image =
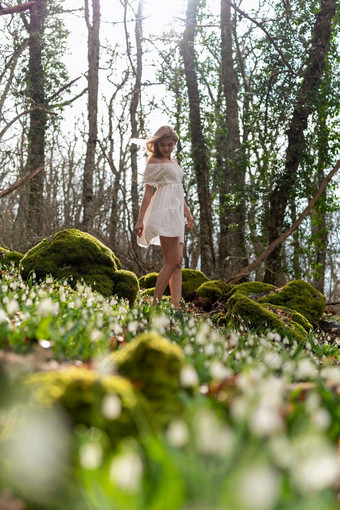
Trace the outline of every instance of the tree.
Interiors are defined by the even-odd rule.
[[[85,17],[88,33],[88,131],[88,135],[83,180],[83,228],[87,231],[91,229],[93,222],[93,177],[95,169],[96,159],[96,151],[98,132],[98,97],[99,75],[99,53],[100,43],[99,39],[100,21],[100,0],[92,0],[92,23],[90,19],[89,4],[89,0],[85,0]]]
[[[212,228],[211,198],[209,187],[209,164],[207,147],[203,132],[200,111],[200,96],[198,86],[196,57],[194,46],[197,21],[197,13],[199,5],[199,0],[188,0],[186,20],[186,25],[181,43],[181,52],[184,64],[184,69],[189,102],[189,112],[192,152],[192,156],[196,174],[200,211],[199,225],[201,268],[208,275],[213,275],[215,268],[215,256],[213,243]]]
[[[233,56],[231,7],[227,0],[221,0],[221,74],[225,103],[225,121],[226,131],[222,144],[224,156],[223,160],[223,174],[220,179],[220,231],[219,254],[219,269],[222,277],[228,278],[247,264],[247,259],[244,234],[245,224],[245,208],[246,202],[244,197],[245,185],[245,164],[243,150],[240,140],[237,76],[234,69]]]
[[[283,229],[285,214],[290,193],[297,179],[297,171],[305,149],[304,131],[306,130],[308,119],[314,108],[314,98],[326,65],[326,59],[329,48],[332,29],[332,22],[336,8],[336,0],[322,0],[320,10],[316,16],[309,55],[290,122],[287,132],[288,143],[287,144],[285,166],[283,173],[278,177],[277,181],[270,194],[270,216],[268,224],[269,242],[271,243],[281,235]],[[278,245],[269,256],[266,262],[265,282],[276,284],[281,265],[281,245]]]

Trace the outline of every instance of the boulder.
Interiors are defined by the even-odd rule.
[[[38,281],[43,280],[48,274],[59,280],[69,279],[70,285],[74,286],[78,281],[82,281],[106,297],[117,295],[121,298],[127,298],[131,305],[134,301],[139,289],[138,280],[133,272],[120,270],[121,265],[119,260],[111,250],[93,236],[75,229],[67,229],[45,239],[26,253],[20,263],[20,269],[23,279],[28,280],[34,272]]]
[[[80,367],[71,367],[61,371],[40,372],[29,376],[26,383],[33,391],[33,395],[40,405],[48,407],[55,404],[66,412],[73,426],[83,424],[89,427],[95,427],[99,428],[107,433],[113,445],[117,444],[122,437],[138,435],[141,415],[148,416],[149,408],[144,398],[136,392],[131,383],[127,380],[116,375],[105,375]]]
[[[203,283],[208,281],[208,279],[201,271],[193,269],[183,268],[182,271],[182,296],[185,297],[190,294],[198,288]],[[140,287],[144,289],[142,295],[153,296],[153,294],[158,274],[157,272],[153,272],[139,278],[139,283]],[[168,285],[165,290],[164,295],[170,295],[170,289]]]
[[[284,314],[281,311],[280,315],[276,314],[273,309],[269,309],[250,298],[240,293],[236,292],[229,299],[227,303],[227,314],[219,316],[218,323],[221,325],[226,325],[233,328],[245,327],[255,332],[278,331],[279,334],[302,341],[305,339],[307,332],[305,328],[291,316],[288,312]]]
[[[15,266],[19,266],[19,264],[24,255],[18,252],[5,249],[5,248],[0,247],[0,265],[5,266],[10,266],[14,263]]]
[[[275,305],[282,306],[298,312],[302,315],[314,326],[316,326],[325,310],[326,302],[325,298],[322,293],[316,290],[313,286],[302,280],[295,280],[290,282],[283,287],[272,292],[268,295],[258,299],[259,304],[268,303]]]
[[[153,332],[148,332],[139,335],[132,341],[119,350],[108,356],[120,375],[129,379],[147,399],[150,405],[158,425],[166,425],[172,418],[180,413],[182,409],[182,405],[178,395],[180,388],[179,376],[184,363],[184,357],[180,347],[167,339]]]

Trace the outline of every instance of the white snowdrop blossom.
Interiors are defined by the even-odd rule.
[[[9,316],[12,316],[19,311],[20,308],[19,305],[18,301],[14,299],[10,299],[7,305],[7,311]]]
[[[323,368],[322,367],[321,374],[322,378],[331,382],[334,383],[340,384],[340,366],[327,366]]]
[[[340,476],[340,463],[337,454],[336,449],[332,447],[321,439],[315,438],[315,440],[302,440],[294,452],[295,454],[294,462],[292,464],[292,479],[298,488],[304,493],[317,492],[333,485]]]
[[[192,355],[194,352],[193,346],[191,344],[187,344],[183,349],[184,354],[188,356]]]
[[[205,355],[209,356],[213,356],[215,353],[215,347],[213,343],[210,343],[205,346],[204,351]]]
[[[151,324],[151,328],[156,332],[160,334],[164,334],[166,330],[169,325],[169,321],[168,317],[164,314],[159,314],[161,315],[155,315],[152,319]]]
[[[181,369],[180,376],[180,382],[181,386],[185,388],[198,386],[199,382],[199,378],[197,373],[195,369],[191,366],[190,365],[186,365]]]
[[[128,324],[127,328],[128,332],[134,333],[138,330],[139,324],[139,322],[137,321],[130,321]]]
[[[102,462],[103,454],[102,446],[97,442],[89,442],[81,445],[79,452],[79,457],[80,463],[83,468],[88,470],[92,470],[96,469],[100,466]]]
[[[217,360],[213,360],[210,366],[210,374],[215,381],[220,381],[227,378],[231,376],[232,372],[229,368],[225,367],[224,364]]]
[[[54,316],[58,315],[59,311],[59,303],[57,302],[53,302],[51,298],[47,297],[38,303],[37,310],[38,315],[42,316],[40,317]]]
[[[205,344],[210,335],[210,328],[206,322],[204,322],[201,326],[197,332],[196,337],[196,342],[198,345],[202,345]]]
[[[106,419],[113,420],[117,419],[120,417],[122,410],[122,403],[120,398],[116,395],[105,395],[102,401],[101,410],[103,415]]]
[[[45,281],[48,285],[53,283],[53,278],[50,276],[48,276]]]
[[[248,469],[247,471],[243,472],[242,478],[239,484],[238,491],[241,501],[243,505],[242,508],[253,510],[266,510],[274,507],[278,500],[280,492],[280,477],[273,469],[267,466],[256,466]]]
[[[251,413],[249,420],[249,426],[252,431],[255,435],[261,436],[265,436],[275,434],[283,430],[283,421],[277,409],[269,405],[262,403]]]
[[[265,363],[267,364],[267,366],[274,370],[279,369],[281,366],[281,358],[279,354],[274,350],[267,350],[264,354],[263,358]]]
[[[114,458],[111,464],[110,471],[110,478],[111,482],[117,485],[121,489],[127,492],[134,493],[139,490],[143,473],[143,465],[139,456],[135,451],[128,451],[123,452]]]
[[[279,342],[281,341],[281,336],[276,332],[268,332],[267,337],[269,340]]]
[[[189,430],[187,425],[184,421],[180,420],[176,420],[171,422],[166,431],[166,436],[171,445],[178,448],[181,448],[187,444],[189,439]]]
[[[91,342],[95,343],[102,339],[103,337],[103,333],[97,329],[95,327],[90,333],[90,338]]]
[[[215,414],[210,411],[203,410],[198,412],[194,423],[195,435],[195,439],[197,448],[201,453],[209,455],[222,456],[231,450],[234,438],[233,434],[229,427],[219,421]]]
[[[317,375],[317,369],[315,365],[310,359],[306,358],[299,360],[296,370],[296,375],[298,379],[315,378]]]
[[[4,309],[0,308],[0,324],[4,323],[9,321],[7,314]]]
[[[327,430],[331,424],[331,417],[329,413],[326,409],[322,408],[318,408],[312,415],[312,422],[321,430]]]

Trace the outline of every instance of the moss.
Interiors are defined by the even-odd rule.
[[[283,333],[289,337],[292,337],[300,341],[304,339],[306,335],[306,330],[298,323],[285,316],[278,317],[277,315],[260,304],[241,294],[236,293],[227,301],[228,311],[224,317],[219,319],[220,324],[226,324],[231,327],[235,327],[239,328],[243,325],[252,330],[258,332],[272,330],[276,330]]]
[[[139,290],[139,285],[138,280],[136,276],[133,272],[124,270],[119,270],[114,273],[113,278],[113,293],[117,295],[120,298],[127,298],[131,307],[136,299],[137,294]]]
[[[313,326],[303,315],[296,311],[283,306],[279,306],[268,303],[262,303],[262,306],[272,312],[279,317],[281,317],[283,320],[286,319],[290,321],[293,321],[299,324],[308,332],[313,331]]]
[[[5,248],[0,247],[0,264],[3,266],[11,266],[13,262],[15,266],[19,266],[19,264],[24,255],[18,252],[5,249]]]
[[[156,284],[157,276],[158,278],[158,274],[157,272],[153,272],[151,273],[150,273],[140,277],[139,280],[139,285],[141,289],[145,289],[154,288]]]
[[[154,288],[149,288],[145,289],[141,292],[141,296],[144,297],[144,296],[149,297],[153,297],[154,292],[155,288],[153,287]]]
[[[94,371],[83,368],[71,367],[62,371],[41,372],[28,376],[27,385],[31,388],[37,401],[44,406],[59,405],[65,410],[73,425],[84,424],[89,427],[99,427],[107,432],[113,444],[117,444],[122,437],[138,434],[140,420],[146,417],[148,413],[148,405],[143,397],[136,392],[130,382],[118,376],[108,375],[101,375]],[[103,399],[113,395],[119,397],[121,404],[121,411],[115,419],[103,416]]]
[[[303,315],[311,324],[316,325],[320,319],[324,311],[326,304],[325,296],[309,284],[301,280],[296,280],[289,283],[277,291],[259,299],[259,303],[271,303],[279,306],[283,306],[296,311]]]
[[[49,274],[58,279],[70,278],[70,285],[75,286],[76,282],[81,280],[106,297],[109,297],[116,293],[121,297],[128,298],[131,304],[135,290],[138,284],[130,272],[120,272],[116,277],[117,268],[121,264],[112,251],[93,236],[75,229],[66,229],[44,240],[27,252],[20,262],[20,269],[23,279],[27,280],[34,271],[38,280],[42,280]]]
[[[182,296],[184,297],[190,294],[195,291],[199,286],[208,281],[208,278],[204,274],[204,273],[198,270],[185,268],[182,271]]]
[[[257,299],[265,294],[268,294],[277,288],[273,285],[256,281],[252,282],[245,282],[238,285],[233,286],[227,295],[227,299],[233,295],[236,292],[243,295],[253,297]]]
[[[217,301],[221,297],[231,291],[234,286],[225,282],[221,280],[212,280],[205,282],[197,288],[196,292],[199,297],[205,298],[209,298],[213,302]]]
[[[184,358],[180,347],[167,339],[153,332],[150,332],[139,335],[122,349],[111,354],[110,358],[116,367],[119,373],[133,382],[148,400],[153,410],[153,414],[160,425],[164,425],[174,416],[181,412],[182,406],[178,394],[180,388],[179,379],[180,371],[184,362]]]

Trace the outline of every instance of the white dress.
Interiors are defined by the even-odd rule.
[[[160,244],[159,236],[175,237],[179,237],[181,243],[184,243],[184,196],[182,183],[183,175],[183,171],[177,163],[173,162],[167,163],[148,163],[143,176],[145,184],[151,185],[157,188],[145,213],[143,224],[144,226],[142,236],[137,238],[137,242],[139,246],[147,247],[151,244]]]

